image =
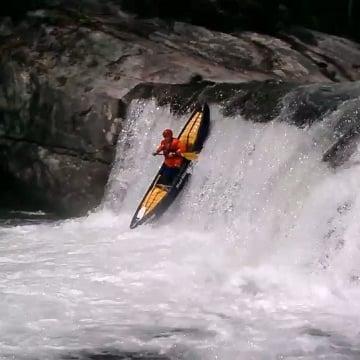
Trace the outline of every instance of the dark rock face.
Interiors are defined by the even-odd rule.
[[[117,134],[121,127],[122,106],[121,101],[100,91],[94,91],[84,83],[78,84],[67,79],[77,71],[75,66],[65,75],[55,67],[58,60],[54,55],[59,55],[58,43],[53,43],[51,37],[45,46],[40,28],[36,25],[33,33],[28,34],[21,24],[15,37],[10,22],[7,18],[1,28],[3,37],[7,40],[1,48],[2,54],[0,62],[0,172],[8,177],[12,177],[32,201],[45,208],[69,215],[82,214],[98,203],[102,196],[113,157]],[[54,48],[53,57],[46,56],[45,51],[46,46]],[[23,46],[28,40],[30,47]],[[30,24],[25,25],[31,28]]]
[[[349,159],[356,149],[360,136],[360,81],[328,84],[321,84],[301,85],[293,83],[270,80],[268,81],[255,81],[236,84],[202,82],[194,84],[140,84],[127,94],[123,101],[130,102],[134,99],[156,99],[159,106],[170,105],[170,109],[175,113],[183,113],[193,109],[197,102],[203,102],[220,105],[224,116],[242,115],[246,119],[256,122],[269,122],[278,117],[289,124],[302,128],[309,127],[316,122],[320,122],[332,113],[337,112],[337,120],[333,126],[333,145],[323,154],[323,161],[327,162],[334,167],[339,166]],[[286,112],[284,120],[281,116],[285,108]]]
[[[36,144],[26,142],[7,140],[0,140],[0,162],[8,167],[2,169],[4,173],[9,174],[21,185],[22,190],[31,201],[47,210],[56,212],[60,215],[77,215],[97,205],[103,194],[102,190],[106,183],[109,170],[109,164],[97,161],[81,159],[79,156],[61,152],[61,149],[45,148]]]
[[[139,84],[122,99],[128,104],[134,99],[156,99],[159,106],[170,105],[171,112],[181,114],[186,113],[193,109],[198,102],[206,102],[209,104],[217,104],[221,106],[224,116],[230,116],[241,115],[256,122],[267,122],[272,120],[279,115],[281,108],[281,102],[284,96],[297,87],[296,83],[282,82],[271,80],[266,81],[256,81],[240,83],[217,83],[201,82],[194,84],[156,84],[152,83],[146,84]]]
[[[249,32],[226,34],[183,23],[168,24],[159,20],[137,20],[110,6],[102,16],[97,13],[80,13],[76,9],[36,11],[29,14],[25,20],[15,25],[7,17],[0,22],[0,171],[13,179],[35,199],[53,210],[66,214],[81,214],[92,208],[101,200],[115,151],[115,145],[126,114],[126,105],[133,99],[155,97],[161,105],[170,103],[174,111],[183,112],[189,110],[198,100],[222,104],[225,115],[241,114],[255,121],[268,121],[279,114],[284,96],[299,91],[301,95],[294,103],[294,123],[299,126],[312,121],[344,100],[354,96],[356,86],[345,85],[336,87],[333,83],[348,80],[360,80],[360,47],[350,41],[306,30],[283,34],[278,38]],[[321,83],[325,85],[304,88],[306,83]]]

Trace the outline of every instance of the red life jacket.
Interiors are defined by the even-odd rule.
[[[162,140],[160,146],[158,147],[158,151],[162,151],[165,157],[165,164],[169,167],[179,167],[182,165],[183,161],[183,157],[179,155],[172,155],[170,158],[169,155],[179,151],[182,153],[186,151],[184,146],[179,139],[173,138],[171,142],[172,143],[169,143],[164,140]]]

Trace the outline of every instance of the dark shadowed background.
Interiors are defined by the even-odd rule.
[[[283,1],[279,0],[218,0],[214,1],[202,0],[195,2],[190,0],[173,2],[165,0],[139,0],[135,1],[123,1],[123,7],[143,16],[156,16],[181,19],[219,30],[226,30],[245,29],[272,32],[290,25],[301,25],[325,32],[358,37],[359,33],[359,26],[356,20],[359,12],[359,5],[357,1],[321,0],[314,1],[308,0],[297,1],[287,0]]]
[[[360,10],[359,0],[303,0],[299,1],[287,0],[183,0],[116,0],[110,1],[82,0],[17,0],[9,2],[1,2],[0,9],[2,14],[11,16],[15,19],[19,19],[29,10],[42,7],[75,6],[80,10],[90,6],[97,6],[104,11],[107,4],[116,3],[121,5],[123,9],[143,17],[158,17],[171,20],[176,19],[207,27],[211,29],[229,32],[237,30],[252,30],[270,33],[278,31],[293,25],[298,25],[333,34],[345,36],[356,39],[360,39],[360,24],[357,20]]]

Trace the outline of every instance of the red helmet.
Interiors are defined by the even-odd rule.
[[[171,129],[165,129],[163,132],[163,137],[171,137],[171,138],[173,137],[173,133]]]

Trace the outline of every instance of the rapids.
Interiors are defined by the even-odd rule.
[[[132,104],[118,144],[117,155],[102,204],[86,217],[53,222],[0,228],[0,359],[179,359],[183,360],[354,359],[360,359],[359,325],[360,321],[360,228],[358,217],[360,210],[360,154],[357,150],[342,167],[332,168],[322,160],[324,153],[332,146],[339,113],[335,112],[311,126],[301,129],[289,124],[287,106],[276,121],[260,125],[239,117],[223,117],[217,107],[210,107],[211,125],[210,135],[193,169],[191,179],[169,210],[158,222],[129,230],[129,224],[133,213],[161,163],[161,158],[151,156],[165,126],[179,131],[187,117],[173,117],[167,108],[159,108],[152,102],[137,102]]]

